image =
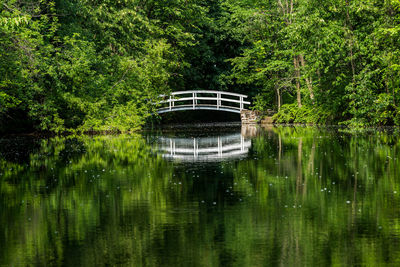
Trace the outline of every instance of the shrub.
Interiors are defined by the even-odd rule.
[[[286,104],[281,107],[280,111],[273,116],[273,121],[276,123],[292,123],[313,124],[326,124],[332,122],[334,117],[331,113],[319,107],[305,105],[299,108],[296,103],[293,104]]]

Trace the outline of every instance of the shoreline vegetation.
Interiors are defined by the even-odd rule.
[[[280,124],[336,124],[358,129],[367,127],[400,126],[400,2],[396,0],[329,1],[309,0],[209,0],[192,0],[146,1],[136,0],[112,1],[108,0],[90,1],[55,0],[43,1],[0,0],[0,134],[12,133],[43,132],[53,134],[95,132],[133,132],[141,129],[149,120],[156,107],[150,103],[156,102],[159,95],[182,90],[216,90],[248,94],[255,110],[275,110],[274,122]]]

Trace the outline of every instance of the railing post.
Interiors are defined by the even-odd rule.
[[[169,110],[172,110],[172,102],[171,101],[172,97],[170,94],[169,99]]]
[[[217,109],[219,109],[221,105],[221,93],[217,93]]]
[[[243,110],[243,96],[240,96],[240,111]]]
[[[197,94],[193,92],[192,94],[193,100],[193,110],[195,110],[195,106],[197,101],[196,102],[196,98]]]

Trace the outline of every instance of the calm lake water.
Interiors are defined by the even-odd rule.
[[[0,266],[267,266],[400,266],[400,135],[387,132],[349,134],[335,128],[320,128],[286,127],[274,128],[201,126],[150,131],[135,135],[64,137],[41,139],[26,137],[0,138]]]

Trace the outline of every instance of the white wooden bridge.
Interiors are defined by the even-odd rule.
[[[243,100],[248,96],[241,94],[233,93],[221,91],[205,90],[194,90],[190,91],[181,91],[173,92],[169,95],[161,95],[165,99],[159,102],[163,106],[157,110],[158,114],[177,111],[190,110],[213,110],[230,112],[237,113],[241,113],[242,110],[246,110],[244,105],[248,105],[251,103]]]
[[[242,157],[247,155],[251,146],[251,140],[244,137],[239,133],[237,134],[232,134],[219,136],[209,137],[179,138],[173,138],[159,137],[157,143],[158,151],[162,154],[164,158],[182,161],[205,161],[209,162]]]

